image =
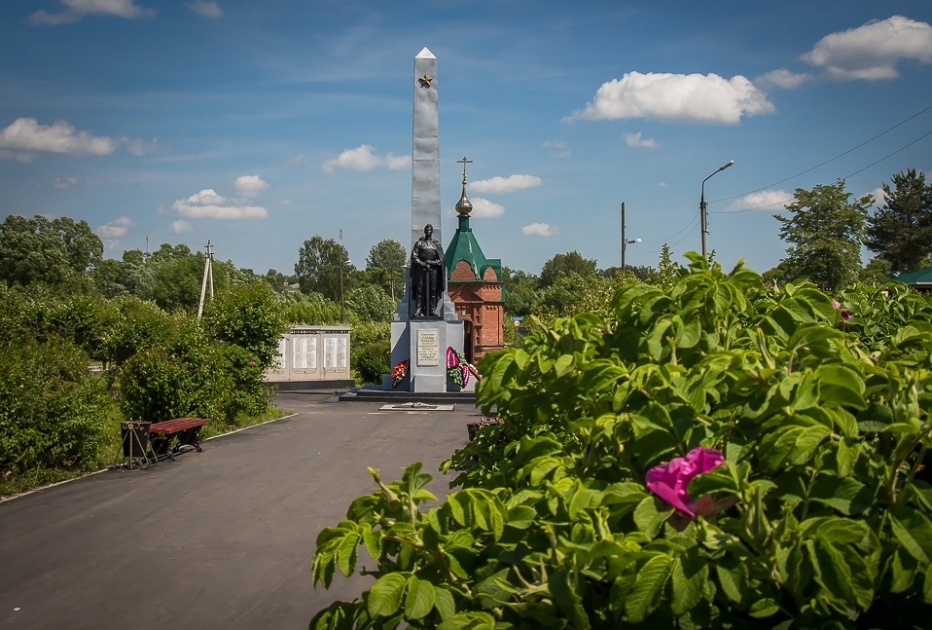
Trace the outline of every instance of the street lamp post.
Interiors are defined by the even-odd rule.
[[[343,269],[346,264],[352,264],[350,260],[345,260],[340,263],[339,285],[340,293],[341,315],[341,322],[346,322],[345,307],[344,294],[343,273]]]
[[[705,260],[707,256],[706,238],[708,233],[707,226],[707,222],[706,203],[704,199],[704,185],[707,180],[719,172],[724,170],[730,167],[734,164],[734,160],[730,160],[704,179],[702,179],[700,205],[700,220],[702,256]]]
[[[625,202],[622,202],[621,207],[621,270],[623,274],[626,268],[626,248],[628,244],[633,244],[641,242],[641,238],[631,239],[632,240],[626,239]]]

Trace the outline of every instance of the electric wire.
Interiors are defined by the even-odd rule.
[[[768,189],[810,172],[834,161],[868,144],[894,130],[926,112],[932,109],[932,105],[929,105],[921,110],[898,123],[853,147],[833,157],[807,169],[768,185],[748,192],[733,196],[714,200],[717,202],[728,201]],[[897,153],[895,152],[860,170],[864,170],[889,157]],[[897,152],[901,151],[907,147],[928,135],[929,132],[915,141],[898,150]],[[854,174],[861,172],[857,170]]]

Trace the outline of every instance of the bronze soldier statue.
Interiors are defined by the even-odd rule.
[[[414,318],[429,318],[438,317],[434,312],[445,289],[444,264],[444,255],[440,243],[432,239],[433,227],[430,223],[424,227],[424,236],[418,239],[412,248],[411,259],[411,274],[414,302]]]

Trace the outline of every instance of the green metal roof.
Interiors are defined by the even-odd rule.
[[[932,267],[930,267],[896,277],[894,281],[902,282],[911,285],[932,285]]]
[[[481,249],[470,227],[468,215],[460,215],[458,219],[459,225],[445,253],[445,262],[447,270],[447,277],[448,283],[456,265],[461,261],[465,260],[470,266],[477,279],[481,281],[486,270],[490,268],[494,270],[497,282],[501,280],[501,259],[487,259]]]

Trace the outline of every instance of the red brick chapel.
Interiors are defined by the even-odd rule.
[[[466,164],[471,162],[464,157],[461,161],[463,168],[462,195],[456,206],[458,218],[458,227],[446,251],[445,262],[447,273],[447,292],[455,307],[458,319],[464,322],[464,353],[469,363],[476,364],[487,352],[504,348],[504,306],[506,295],[502,280],[501,259],[486,259],[470,226],[470,214],[473,207],[466,195]]]

